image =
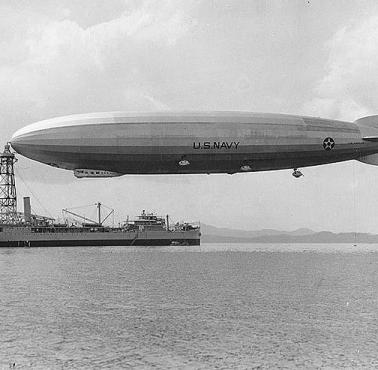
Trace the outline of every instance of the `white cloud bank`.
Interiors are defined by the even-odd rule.
[[[364,116],[378,113],[378,16],[373,16],[369,19],[343,27],[325,44],[329,56],[326,65],[326,74],[317,84],[314,90],[315,97],[304,105],[304,110],[307,114],[347,120],[354,120]]]
[[[127,9],[117,18],[85,28],[70,19],[50,20],[40,15],[27,13],[14,20],[21,23],[33,15],[34,23],[28,23],[18,31],[22,36],[17,38],[17,50],[21,56],[17,59],[0,61],[0,110],[9,116],[18,114],[14,111],[27,111],[25,119],[45,118],[46,116],[98,110],[124,109],[133,110],[154,110],[167,109],[168,105],[160,102],[158,98],[153,96],[151,76],[156,75],[159,80],[159,69],[164,61],[156,57],[172,48],[190,29],[194,23],[190,16],[190,6],[170,1],[164,3],[149,1],[139,3],[133,10]],[[14,37],[10,35],[0,40],[3,50],[11,50],[15,54]]]

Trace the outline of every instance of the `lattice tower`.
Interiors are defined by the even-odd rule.
[[[14,154],[10,150],[10,144],[5,144],[4,152],[0,154],[0,223],[7,224],[13,224],[17,222],[17,202],[15,181],[14,170],[14,164],[17,160]]]

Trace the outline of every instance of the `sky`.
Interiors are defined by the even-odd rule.
[[[56,0],[21,0],[14,2],[0,0],[0,136],[5,144],[17,129],[40,120],[69,114],[108,111],[211,110],[234,110],[299,114],[352,121],[364,116],[378,114],[378,1],[322,1],[306,0],[258,1],[226,0],[186,1]],[[46,166],[19,156],[16,166],[16,179],[20,211],[23,196],[31,196],[33,212],[59,217],[61,209],[101,202],[115,209],[119,221],[138,214],[143,209],[169,215],[176,220],[199,221],[216,226],[254,230],[265,228],[289,230],[305,227],[315,230],[378,232],[378,168],[354,161],[301,169],[305,176],[296,180],[289,170],[223,175],[126,176],[110,179],[76,179],[71,172]]]

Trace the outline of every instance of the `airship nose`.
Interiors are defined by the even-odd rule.
[[[29,125],[15,132],[10,140],[10,143],[12,147],[17,153],[34,160],[40,161],[46,163],[43,153],[46,149],[44,145],[43,138],[43,130],[35,130]]]
[[[10,143],[13,149],[18,153],[24,155],[25,150],[27,151],[28,148],[34,144],[36,144],[35,142],[35,138],[32,137],[35,136],[31,133],[26,134],[21,132],[23,130],[17,130],[19,131],[15,132],[10,140]]]
[[[77,168],[76,156],[72,149],[72,142],[77,138],[77,132],[68,131],[59,126],[59,119],[52,119],[34,123],[24,127],[15,132],[10,140],[11,147],[18,153],[30,159],[56,167],[71,169]]]
[[[10,140],[10,143],[12,147],[17,153],[22,154],[22,149],[25,143],[25,139],[21,136],[23,135],[18,135],[14,134]]]

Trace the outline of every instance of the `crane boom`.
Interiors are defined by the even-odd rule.
[[[80,218],[84,220],[84,221],[88,221],[92,223],[97,224],[97,222],[90,219],[86,217],[75,213],[66,209],[62,209],[64,210],[62,211],[72,215]]]

